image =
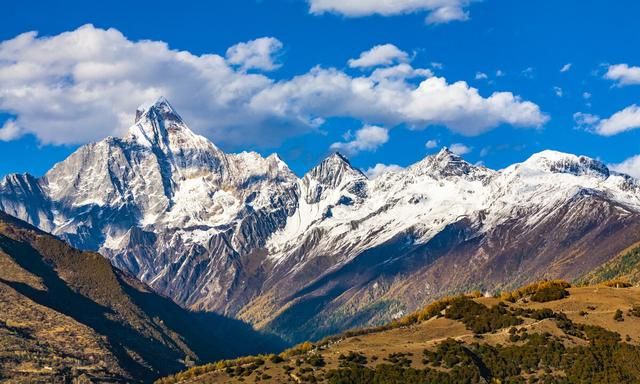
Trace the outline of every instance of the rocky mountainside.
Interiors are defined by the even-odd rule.
[[[318,337],[354,326],[383,322],[405,313],[440,295],[472,288],[490,291],[547,277],[572,279],[592,270],[640,238],[640,181],[611,171],[598,160],[551,151],[540,152],[522,163],[497,171],[473,165],[446,149],[401,171],[387,173],[371,181],[339,154],[329,156],[300,179],[275,155],[264,158],[255,153],[226,154],[204,138],[193,133],[166,100],[162,99],[139,110],[127,135],[84,146],[39,179],[26,175],[8,175],[0,184],[0,208],[66,240],[79,248],[98,251],[113,263],[184,306],[241,318],[294,341]]]
[[[168,299],[158,295],[129,275],[113,268],[105,258],[96,253],[79,251],[26,223],[0,212],[0,356],[0,381],[33,383],[108,382],[146,382],[196,362],[205,362],[225,356],[236,356],[252,351],[267,351],[282,348],[276,339],[260,335],[246,324],[211,313],[195,313],[183,309]]]

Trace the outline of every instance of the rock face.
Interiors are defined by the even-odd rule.
[[[126,136],[84,146],[40,179],[25,175],[8,175],[0,184],[0,208],[62,238],[83,249],[97,250],[117,265],[184,306],[239,317],[294,341],[320,336],[354,326],[386,321],[442,294],[474,288],[490,291],[545,277],[576,278],[640,239],[640,182],[628,176],[614,173],[597,160],[551,151],[538,152],[525,162],[497,171],[472,165],[446,149],[405,169],[370,180],[339,154],[332,154],[299,180],[275,154],[266,158],[254,153],[225,154],[203,137],[193,134],[166,100],[138,110],[135,122]]]

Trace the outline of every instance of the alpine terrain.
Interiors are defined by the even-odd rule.
[[[0,212],[0,357],[0,381],[12,383],[124,383],[149,382],[158,377],[189,366],[194,363],[242,354],[276,350],[283,347],[277,339],[257,333],[249,325],[211,313],[197,313],[183,309],[168,299],[160,296],[128,274],[113,268],[107,260],[97,253],[80,251],[22,221]]]
[[[545,278],[575,279],[595,269],[640,239],[640,181],[614,172],[596,159],[545,150],[518,164],[497,171],[470,164],[446,148],[405,169],[369,179],[339,154],[332,154],[299,179],[276,154],[265,158],[256,153],[226,154],[202,136],[193,133],[165,98],[137,111],[135,122],[125,136],[85,145],[40,178],[24,174],[7,175],[0,184],[0,209],[64,240],[78,248],[101,253],[117,266],[188,309],[210,311],[248,321],[258,328],[278,334],[290,342],[313,339],[361,325],[380,324],[410,312],[441,295],[475,289],[492,292]]]

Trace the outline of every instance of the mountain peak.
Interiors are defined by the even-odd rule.
[[[334,152],[329,155],[323,159],[323,162],[331,163],[336,164],[344,164],[350,167],[351,167],[351,164],[348,158],[345,157],[345,156],[338,152]]]
[[[415,172],[422,175],[425,174],[429,174],[435,177],[464,176],[474,174],[481,169],[469,163],[452,151],[447,147],[443,147],[437,154],[431,155],[424,158],[424,159],[410,167]]]
[[[143,118],[152,115],[162,116],[166,120],[171,120],[178,121],[182,122],[182,119],[175,109],[170,103],[164,96],[160,96],[154,103],[139,106],[136,111],[136,116],[135,123],[136,123]]]
[[[348,179],[366,179],[366,176],[359,170],[353,167],[348,159],[338,152],[334,152],[325,158],[315,167],[309,171],[305,177],[314,179],[322,184],[334,187],[340,185],[344,181]]]
[[[545,150],[534,154],[528,159],[519,165],[519,169],[523,167],[530,170],[535,170],[544,172],[572,174],[577,176],[588,175],[604,178],[609,178],[610,172],[605,164],[598,160],[587,157],[570,154],[552,150]]]
[[[445,146],[443,146],[440,150],[436,156],[457,156],[456,154],[449,149],[449,147]]]
[[[136,117],[135,124],[129,128],[129,137],[140,144],[151,147],[156,146],[168,149],[170,141],[169,136],[177,134],[187,137],[195,135],[187,126],[177,112],[165,97],[160,96],[157,101],[152,104],[140,106],[136,111]]]

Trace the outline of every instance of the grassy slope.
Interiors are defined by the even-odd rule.
[[[362,354],[367,359],[365,366],[373,369],[383,362],[397,368],[406,358],[412,368],[419,369],[430,367],[435,371],[448,371],[444,368],[423,363],[423,350],[435,351],[452,338],[468,346],[474,343],[508,346],[524,346],[525,342],[510,342],[509,327],[482,334],[480,338],[460,321],[440,316],[411,325],[367,334],[337,338],[325,345],[308,346],[309,351],[291,356],[282,355],[285,361],[276,363],[271,362],[269,357],[263,357],[264,363],[252,366],[250,358],[243,366],[243,374],[230,376],[223,368],[208,373],[203,369],[181,383],[218,383],[267,382],[271,383],[310,382],[358,383],[367,381],[326,380],[327,372],[339,368],[341,362],[340,356],[346,356],[350,353]],[[538,304],[527,299],[508,304],[509,310],[549,308],[555,312],[565,314],[572,323],[597,326],[620,334],[623,341],[610,348],[620,354],[619,349],[627,351],[623,345],[631,345],[636,361],[640,365],[640,347],[632,347],[640,345],[640,318],[629,314],[629,309],[640,304],[640,287],[620,289],[592,286],[569,289],[570,295],[563,299]],[[523,323],[515,328],[525,330],[530,335],[548,332],[551,340],[558,340],[567,348],[589,348],[595,342],[585,337],[577,337],[567,334],[567,330],[560,329],[555,319],[538,320],[520,316]],[[474,300],[490,308],[501,300],[494,298],[479,298]],[[638,375],[624,382],[637,382],[640,378],[637,366],[624,367],[625,372],[634,372]],[[313,367],[311,356],[320,356],[325,363],[324,367]],[[543,370],[527,372],[523,371],[521,376],[544,375]],[[614,314],[619,309],[623,311],[623,321],[614,321]],[[571,382],[597,382],[595,375],[582,381],[566,381]],[[393,359],[393,354],[405,354],[401,357]],[[554,372],[561,378],[565,372]],[[232,372],[237,368],[233,367],[226,370]],[[411,381],[402,381],[388,381],[398,383]],[[225,364],[219,363],[218,367],[222,368]],[[287,366],[294,369],[286,371]],[[626,363],[618,363],[623,367]]]
[[[101,381],[150,381],[154,378],[184,368],[184,361],[205,361],[280,348],[278,340],[258,334],[249,325],[213,314],[203,314],[186,311],[167,299],[153,293],[143,284],[112,267],[109,262],[97,253],[80,252],[55,238],[0,212],[0,379],[30,382],[50,382],[69,377],[84,377]]]
[[[640,283],[640,243],[636,243],[622,252],[610,261],[578,280],[588,284],[595,284],[614,279],[625,281],[634,284]]]

